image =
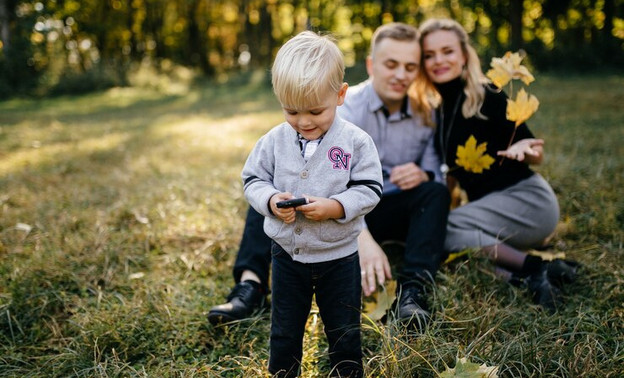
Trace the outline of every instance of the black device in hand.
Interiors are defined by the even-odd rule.
[[[300,197],[302,198],[296,198],[288,200],[277,202],[276,205],[279,208],[298,207],[296,206],[304,205],[308,203],[307,199],[304,197]]]

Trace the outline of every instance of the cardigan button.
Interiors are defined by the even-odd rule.
[[[294,254],[297,255],[298,255],[300,251],[299,248],[295,248],[294,250]]]
[[[307,179],[309,174],[308,175],[308,171],[306,170],[305,170],[300,173],[300,177],[303,179]]]
[[[295,230],[294,230],[297,235],[300,235],[302,232],[303,231],[301,227],[296,227]]]

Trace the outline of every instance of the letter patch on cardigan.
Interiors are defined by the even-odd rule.
[[[345,153],[343,149],[339,147],[335,146],[329,149],[328,154],[329,159],[333,164],[333,169],[340,169],[349,170],[349,167],[351,155],[350,153]]]

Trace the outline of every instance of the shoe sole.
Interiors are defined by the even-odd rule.
[[[250,316],[244,318],[240,318],[234,317],[225,312],[213,311],[209,312],[207,317],[209,321],[212,325],[219,325],[229,323],[246,320],[258,315],[264,312],[264,306],[254,310]]]
[[[210,312],[208,315],[208,319],[210,323],[214,326],[232,322],[243,320],[231,316],[225,313],[214,312]]]

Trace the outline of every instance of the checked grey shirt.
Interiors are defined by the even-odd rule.
[[[372,138],[378,150],[384,172],[389,173],[393,167],[410,162],[414,162],[423,170],[433,172],[437,181],[442,182],[442,176],[440,170],[440,160],[435,151],[433,137],[435,132],[433,128],[425,126],[420,117],[413,115],[409,101],[402,111],[391,114],[386,118],[384,104],[373,88],[371,80],[367,80],[353,87],[349,87],[344,104],[336,109],[341,117],[358,126],[368,133]],[[388,193],[397,188],[385,176],[384,181],[384,193]]]

